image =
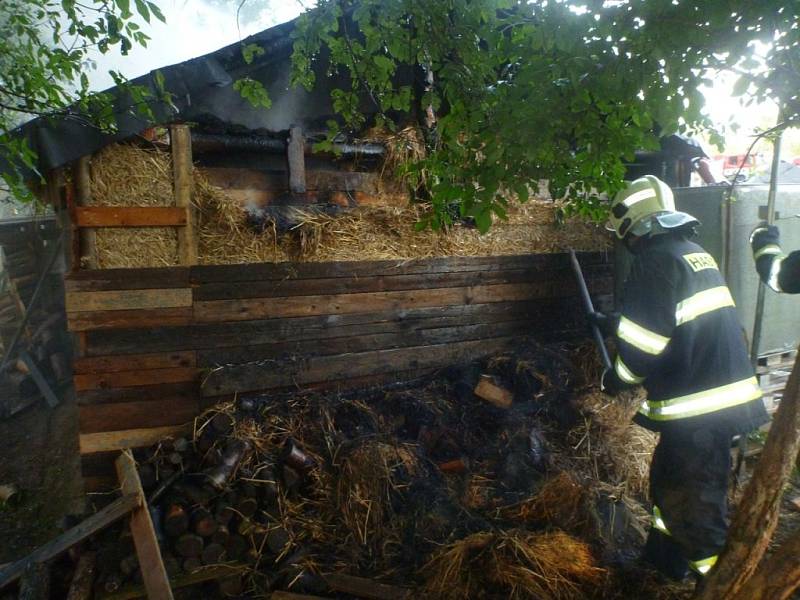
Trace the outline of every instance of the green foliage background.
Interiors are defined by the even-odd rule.
[[[462,215],[473,217],[481,230],[487,230],[495,216],[504,217],[509,189],[525,202],[531,183],[546,178],[555,197],[569,197],[571,210],[599,220],[606,210],[597,192],[614,193],[623,185],[624,165],[637,149],[657,149],[659,134],[707,129],[714,143],[722,142],[702,111],[703,97],[697,89],[715,69],[737,68],[743,73],[734,92],[756,99],[779,98],[788,125],[798,118],[798,23],[800,12],[799,2],[712,0],[541,0],[532,2],[508,0],[321,0],[316,8],[302,16],[295,34],[292,81],[309,89],[315,85],[314,65],[323,65],[326,74],[346,73],[350,84],[330,95],[339,120],[331,123],[331,138],[340,130],[356,132],[370,125],[397,127],[409,112],[421,122],[428,106],[438,113],[435,128],[428,131],[429,155],[422,162],[406,165],[410,183],[433,208],[426,224],[437,228],[453,220],[448,207],[457,202]],[[772,43],[764,67],[749,58],[755,40]],[[400,71],[410,66],[430,84],[398,85]],[[368,122],[364,112],[375,112],[374,122]],[[371,111],[363,111],[363,98],[367,98]]]
[[[94,49],[102,53],[118,52],[124,55],[136,45],[145,46],[150,39],[141,28],[154,19],[164,21],[164,16],[156,3],[148,0],[3,0],[0,6],[0,159],[18,172],[5,173],[4,178],[14,196],[23,200],[32,200],[31,194],[23,182],[22,169],[27,168],[36,172],[36,154],[23,139],[5,133],[29,118],[40,116],[73,119],[88,123],[102,129],[113,129],[115,122],[110,95],[91,93],[86,72],[88,58]],[[127,84],[122,74],[111,71],[112,78],[126,92],[131,110],[147,115],[147,90]]]

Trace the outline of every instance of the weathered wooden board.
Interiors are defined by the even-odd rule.
[[[185,307],[142,310],[131,309],[125,310],[113,310],[74,312],[67,315],[67,325],[69,330],[75,332],[84,332],[93,330],[114,329],[135,329],[144,330],[155,327],[168,326],[189,325],[193,319],[193,311],[191,307]]]
[[[530,324],[527,320],[502,322],[451,327],[438,327],[427,329],[415,329],[407,332],[369,335],[360,335],[327,339],[311,339],[303,341],[292,341],[280,343],[205,350],[198,353],[199,367],[213,367],[224,364],[249,362],[265,360],[290,360],[294,357],[308,358],[318,356],[355,353],[412,346],[425,346],[511,335],[520,335],[527,330]]]
[[[158,384],[188,382],[195,381],[199,376],[198,369],[190,367],[177,367],[174,368],[108,372],[81,373],[74,375],[74,387],[77,392],[96,389],[113,388],[118,388]]]
[[[187,225],[187,210],[183,207],[154,207],[150,206],[134,207],[92,206],[82,207],[75,207],[74,213],[78,227],[94,228],[103,227],[174,227]]]
[[[177,426],[167,426],[144,429],[135,429],[119,430],[96,433],[80,433],[79,438],[80,454],[85,454],[118,450],[129,448],[145,447],[156,443],[165,438],[184,435],[190,431],[190,425],[179,425]]]
[[[280,318],[318,315],[343,314],[431,307],[521,301],[539,298],[565,296],[575,292],[575,282],[558,282],[545,280],[540,282],[435,289],[287,297],[281,298],[261,298],[226,300],[198,301],[194,303],[194,317],[197,322],[210,322]]]
[[[138,496],[142,502],[131,513],[129,525],[134,542],[144,584],[147,591],[147,597],[151,600],[173,600],[173,595],[163,562],[156,534],[137,471],[136,464],[130,451],[126,450],[119,457],[116,462],[116,469],[123,494],[132,494]]]
[[[121,356],[89,357],[75,359],[73,363],[73,371],[77,374],[106,373],[125,371],[174,368],[180,367],[189,368],[196,367],[196,353],[189,351],[181,352],[140,354]]]
[[[102,388],[76,392],[77,405],[87,405],[121,402],[146,402],[156,401],[168,403],[176,399],[197,398],[199,386],[199,381],[197,381],[150,385],[108,389]]]
[[[65,279],[65,290],[69,292],[82,291],[97,291],[164,288],[185,288],[190,286],[190,269],[185,267],[155,267],[153,268],[129,269],[125,268],[94,270],[81,270],[70,273]]]
[[[402,333],[419,329],[499,322],[513,320],[531,320],[532,324],[562,323],[581,316],[576,299],[567,298],[522,302],[509,302],[406,309],[333,315],[260,320],[243,322],[209,323],[187,326],[95,331],[87,332],[86,353],[91,356],[139,353],[143,347],[156,352],[168,352],[192,349],[205,349],[257,345],[293,341],[317,340],[387,333]]]
[[[266,263],[235,265],[201,265],[193,267],[190,274],[192,282],[197,284],[217,282],[251,281],[343,277],[357,277],[497,270],[509,270],[533,268],[544,271],[570,267],[568,254],[541,254],[536,255],[515,255],[496,257],[450,257],[423,259],[368,261],[351,261],[308,263]],[[600,253],[577,253],[583,269],[587,269],[594,265],[605,265],[610,269],[607,255]]]
[[[206,396],[261,390],[290,385],[304,385],[309,383],[414,369],[421,369],[472,360],[508,348],[516,338],[508,337],[477,340],[429,346],[392,349],[330,356],[314,357],[303,360],[274,361],[267,364],[248,364],[212,371],[203,383],[202,393]]]
[[[194,398],[165,398],[157,402],[148,401],[112,403],[78,407],[79,423],[79,430],[83,433],[95,433],[114,430],[122,426],[132,429],[143,429],[173,425],[183,425],[196,417],[199,411],[198,399]]]
[[[192,307],[192,293],[190,288],[169,288],[161,289],[119,290],[87,292],[66,292],[66,309],[68,313],[92,311],[139,310],[165,308]]]
[[[446,273],[435,275],[426,274],[394,275],[350,278],[294,279],[258,281],[249,282],[245,285],[233,285],[229,282],[202,284],[193,289],[193,299],[197,301],[254,298],[267,298],[316,295],[323,289],[328,294],[336,294],[460,287],[540,281],[544,279],[558,280],[570,274],[567,269],[544,273],[535,269],[502,270]]]

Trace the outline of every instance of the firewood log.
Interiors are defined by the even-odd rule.
[[[207,565],[214,564],[222,563],[225,553],[225,547],[220,544],[212,543],[204,548],[201,555],[202,562]]]
[[[166,534],[172,537],[177,537],[183,534],[188,530],[189,524],[189,518],[184,508],[180,505],[176,504],[172,504],[168,508],[163,520],[163,527]]]
[[[211,536],[211,541],[214,543],[222,544],[223,546],[227,544],[230,534],[229,530],[227,526],[223,524],[218,524],[215,532]]]
[[[180,536],[175,543],[175,551],[181,556],[185,558],[199,557],[203,551],[204,543],[203,538],[195,534],[187,533]]]
[[[194,509],[191,516],[192,528],[194,532],[202,537],[210,537],[215,533],[218,527],[218,523],[211,514],[205,507],[201,506]]]
[[[210,428],[217,434],[221,436],[227,436],[233,430],[234,420],[231,416],[225,413],[219,412],[211,419]]]
[[[191,573],[199,569],[203,566],[203,561],[198,557],[192,557],[184,560],[183,563],[183,570],[187,573]]]
[[[247,540],[243,536],[236,534],[231,534],[225,546],[227,555],[230,560],[238,560],[242,558],[246,552],[249,545]]]
[[[268,550],[274,555],[279,555],[284,552],[290,540],[290,536],[287,530],[282,527],[275,527],[268,532],[266,541]]]

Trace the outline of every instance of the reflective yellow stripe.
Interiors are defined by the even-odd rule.
[[[756,261],[763,255],[772,255],[781,254],[782,251],[780,246],[775,244],[769,244],[756,251],[753,256]]]
[[[653,506],[652,523],[653,527],[667,535],[671,535],[664,521],[661,513],[659,508],[655,505]]]
[[[779,293],[783,291],[780,285],[779,280],[781,270],[783,261],[786,257],[785,255],[780,255],[773,260],[770,270],[770,272],[767,284],[770,288]]]
[[[615,370],[620,379],[625,382],[631,384],[638,384],[644,381],[645,377],[638,377],[625,365],[620,356],[617,356],[615,363]]]
[[[752,377],[741,381],[696,393],[663,401],[645,401],[639,412],[650,419],[657,420],[670,420],[684,418],[708,413],[738,405],[760,398],[762,394],[755,377]]]
[[[735,306],[734,302],[729,290],[726,286],[718,286],[720,287],[711,288],[695,294],[687,299],[678,303],[676,307],[676,325],[680,325],[690,321],[706,313],[722,308]]]
[[[689,566],[694,570],[700,574],[703,575],[707,574],[717,561],[718,559],[718,554],[710,557],[696,561],[689,561]]]
[[[636,192],[630,195],[626,198],[622,202],[625,206],[630,207],[635,204],[644,200],[656,197],[657,195],[656,191],[652,189],[645,189]]]
[[[617,332],[618,337],[646,353],[655,355],[659,355],[670,341],[670,339],[648,330],[644,328],[623,316],[620,320]]]

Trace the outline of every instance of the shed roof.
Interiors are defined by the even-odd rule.
[[[14,134],[24,136],[38,155],[41,172],[65,165],[81,157],[95,152],[112,143],[129,138],[156,124],[176,121],[199,122],[252,131],[256,130],[276,132],[288,129],[290,125],[297,124],[307,128],[324,122],[332,113],[327,89],[309,92],[289,86],[289,61],[293,43],[291,34],[295,27],[295,20],[268,29],[211,53],[177,64],[164,67],[132,80],[131,84],[148,88],[151,93],[148,103],[153,115],[152,121],[135,112],[123,89],[115,87],[105,91],[115,96],[116,132],[102,131],[79,117],[39,117],[14,130]],[[232,87],[235,81],[245,76],[261,82],[266,88],[272,100],[272,107],[268,110],[254,108]],[[259,44],[266,52],[248,64],[244,61],[241,49],[244,44]],[[162,101],[157,92],[156,71],[163,76],[165,90],[172,95],[172,104]],[[9,166],[0,160],[0,171],[8,170]]]

